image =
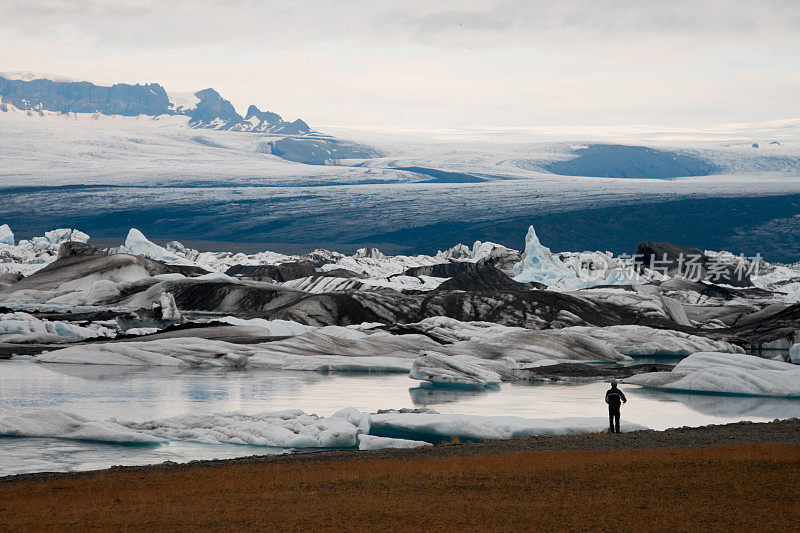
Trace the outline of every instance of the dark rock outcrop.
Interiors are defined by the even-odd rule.
[[[4,104],[10,104],[22,110],[37,111],[51,111],[63,113],[99,113],[107,115],[121,115],[125,116],[170,114],[168,97],[163,87],[158,84],[116,84],[109,87],[96,85],[89,82],[58,82],[46,79],[36,79],[28,81],[7,79],[0,76],[0,97]]]
[[[200,100],[195,109],[191,111],[189,124],[195,127],[228,130],[236,127],[240,127],[244,120],[242,116],[238,114],[232,104],[227,100],[222,98],[216,90],[210,88],[199,91],[194,95]]]
[[[270,153],[287,160],[309,164],[322,165],[334,160],[343,159],[361,159],[377,157],[381,154],[370,147],[350,142],[327,138],[319,138],[297,139],[287,137],[280,140],[269,142]]]
[[[250,105],[244,118],[245,120],[249,120],[254,117],[260,121],[259,128],[262,124],[265,126],[270,126],[284,121],[281,116],[275,113],[267,111],[260,111],[258,107],[254,105]]]

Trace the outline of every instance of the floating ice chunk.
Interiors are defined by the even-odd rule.
[[[410,371],[413,361],[407,358],[384,356],[315,355],[283,353],[261,350],[248,359],[247,363],[249,367],[279,370],[326,372],[399,372],[406,373]]]
[[[126,238],[125,245],[109,250],[110,253],[124,253],[143,256],[155,260],[178,264],[195,264],[181,256],[171,252],[164,248],[155,244],[147,239],[142,232],[135,228],[131,228]]]
[[[331,416],[345,419],[358,428],[358,432],[362,434],[368,434],[370,429],[370,415],[359,410],[353,407],[348,407],[339,410]]]
[[[506,326],[489,322],[481,322],[477,321],[467,322],[444,316],[428,317],[420,322],[409,324],[409,326],[444,342],[452,343],[456,342],[489,338],[506,333],[527,331],[523,328]]]
[[[153,327],[140,327],[136,328],[130,328],[123,332],[127,335],[147,335],[155,333],[159,331],[159,328]]]
[[[711,352],[744,353],[743,349],[736,345],[720,340],[711,339],[679,331],[654,329],[646,326],[628,325],[605,327],[588,327],[578,326],[566,328],[558,331],[584,333],[596,339],[607,343],[623,354],[632,357],[665,356],[679,357],[686,356],[699,352]]]
[[[541,244],[533,227],[530,225],[526,238],[526,246],[521,261],[513,266],[514,280],[521,282],[534,282],[541,283],[552,289],[565,290],[574,290],[602,285],[617,285],[640,284],[646,281],[636,273],[632,266],[613,258],[610,253],[592,252],[553,254],[549,249]]]
[[[423,441],[392,438],[375,436],[362,434],[358,436],[358,450],[374,450],[390,448],[401,448],[406,449],[427,446],[431,446],[431,443]]]
[[[162,292],[159,298],[159,302],[161,310],[162,320],[167,321],[171,321],[174,323],[180,323],[182,318],[172,293],[168,292]]]
[[[418,413],[386,413],[371,415],[371,434],[390,437],[435,442],[456,437],[460,439],[472,440],[516,438],[535,435],[552,435],[589,433],[602,431],[608,427],[608,419],[604,417],[544,419],[533,419],[509,416],[490,416]],[[646,429],[637,424],[623,421],[621,428],[625,432]]]
[[[352,448],[358,445],[358,428],[343,417],[322,418],[296,409],[282,411],[261,413],[251,415],[239,412],[208,414],[187,414],[139,423],[133,422],[118,422],[125,427],[163,439],[193,441],[214,444],[226,443],[293,448]]]
[[[193,278],[199,281],[221,281],[233,283],[239,283],[239,280],[223,273],[216,272],[212,272]]]
[[[580,283],[574,270],[568,268],[558,257],[553,255],[549,249],[541,244],[533,227],[530,225],[526,238],[526,247],[521,261],[514,266],[513,270],[515,275],[513,279],[520,282],[535,282],[550,286],[562,288],[577,288]]]
[[[14,235],[7,223],[0,226],[0,246],[14,246],[15,242]]]
[[[46,437],[76,440],[86,440],[127,444],[157,444],[163,441],[161,438],[134,430],[110,421],[92,421],[71,413],[53,410],[41,410],[18,416],[8,416],[0,418],[0,435],[5,436],[28,437]]]
[[[625,379],[625,383],[661,389],[703,393],[784,397],[800,397],[800,367],[788,363],[742,354],[730,354],[711,352],[700,352],[691,355],[676,365],[671,372],[660,372],[641,374]]]
[[[241,367],[246,365],[249,356],[256,352],[254,348],[225,342],[191,337],[180,337],[141,342],[121,342],[75,346],[43,353],[37,356],[37,361],[43,363],[58,363],[120,365],[167,366],[212,366]]]
[[[89,238],[88,234],[72,229],[57,229],[46,232],[44,236],[34,237],[29,240],[22,239],[14,246],[14,234],[6,223],[0,226],[0,246],[4,261],[10,261],[15,267],[13,271],[22,273],[27,276],[32,274],[52,262],[56,260],[59,249],[63,243],[68,241],[87,242]]]
[[[43,320],[24,312],[0,314],[0,340],[11,343],[50,342],[56,342],[73,341],[99,337],[114,337],[117,332],[98,324],[91,324],[87,326],[81,326],[67,322]]]
[[[800,364],[800,344],[795,344],[790,348],[789,359],[790,362],[796,364]]]
[[[267,329],[272,336],[290,336],[301,335],[315,328],[292,321],[282,320],[268,320],[259,318],[247,319],[243,319],[231,316],[227,316],[216,320],[233,325],[255,327]]]
[[[402,344],[393,344],[379,338],[370,342],[349,342],[314,333],[312,337],[298,336],[284,340],[257,345],[244,345],[192,337],[178,337],[139,342],[132,341],[75,346],[38,354],[36,361],[43,363],[63,363],[109,365],[225,367],[254,367],[279,370],[338,372],[409,372],[413,361],[412,356],[358,355],[364,353],[376,353],[381,346],[390,354],[395,346],[402,348]],[[333,354],[334,350],[341,350],[341,355]],[[397,343],[403,340],[393,339]]]
[[[429,382],[435,385],[458,386],[481,388],[499,385],[502,380],[499,374],[482,366],[479,358],[465,356],[452,356],[433,351],[422,351],[414,362],[409,374],[410,378]]]

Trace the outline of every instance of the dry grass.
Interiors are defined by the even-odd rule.
[[[516,452],[503,454],[404,459],[359,458],[345,461],[313,460],[279,464],[253,463],[198,465],[184,468],[103,472],[87,476],[5,483],[0,483],[0,530],[139,530],[200,529],[317,530],[321,529],[418,531],[423,529],[510,530],[561,530],[652,531],[711,530],[800,531],[800,446],[757,445],[690,449]]]

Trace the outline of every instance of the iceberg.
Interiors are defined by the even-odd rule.
[[[371,425],[370,434],[389,437],[438,442],[454,438],[465,440],[488,440],[518,438],[528,436],[574,434],[600,432],[608,428],[608,419],[604,417],[577,417],[553,419],[534,419],[511,416],[487,416],[431,413],[392,413],[372,414],[370,418]],[[648,429],[640,425],[623,421],[621,431],[626,432]]]
[[[95,421],[89,420],[75,414],[54,410],[39,410],[21,415],[7,416],[0,418],[0,436],[27,437],[45,437],[74,440],[84,440],[122,444],[158,444],[164,441],[161,438],[140,432],[111,421]]]
[[[62,244],[69,241],[85,243],[89,240],[89,235],[74,229],[57,229],[45,232],[44,236],[34,237],[29,240],[20,240],[15,246],[13,233],[7,224],[3,224],[0,228],[0,273],[9,272],[17,273],[28,276],[43,268],[57,259],[58,252]]]
[[[165,440],[176,440],[193,441],[210,444],[220,444],[224,443],[291,448],[352,448],[358,445],[359,428],[342,417],[324,418],[295,409],[281,411],[261,413],[251,415],[239,412],[208,414],[186,414],[158,420],[153,420],[139,423],[113,421],[132,430]]]
[[[572,289],[578,288],[581,284],[574,270],[569,269],[558,257],[553,255],[549,249],[541,244],[532,224],[528,230],[526,237],[526,245],[521,261],[513,267],[515,281],[527,283],[534,282],[543,284],[549,287],[568,288]]]
[[[422,351],[414,362],[409,374],[410,378],[429,382],[435,385],[472,387],[481,388],[500,385],[502,379],[499,374],[482,366],[480,359],[467,356],[452,356],[433,351]]]
[[[110,249],[108,253],[121,253],[144,256],[150,259],[176,264],[194,265],[194,263],[179,255],[171,252],[165,248],[157,245],[146,238],[142,232],[135,228],[131,228],[126,238],[124,245],[119,247]]]
[[[15,242],[14,235],[7,223],[0,226],[0,246],[14,246]]]
[[[398,339],[386,334],[366,335],[356,330],[337,328],[366,336],[362,338],[352,339],[334,336],[345,332],[335,330],[331,336],[324,331],[316,331],[282,340],[261,344],[245,345],[194,337],[176,337],[145,341],[129,341],[72,346],[39,354],[35,360],[40,363],[55,363],[144,366],[201,367],[245,367],[280,370],[331,372],[410,372],[414,355],[430,342],[414,342],[415,335],[402,336]],[[413,337],[410,341],[401,337]]]
[[[244,319],[231,316],[226,316],[214,320],[232,325],[262,328],[268,330],[270,335],[278,337],[281,336],[290,336],[301,335],[315,328],[295,322],[286,320],[268,320],[260,318]]]
[[[800,367],[785,362],[772,360],[744,354],[730,354],[711,352],[699,352],[689,356],[676,365],[671,372],[657,372],[637,375],[624,380],[624,383],[660,389],[700,393],[800,398]]]
[[[24,312],[14,312],[12,313],[0,313],[0,341],[8,343],[44,343],[51,342],[56,343],[82,340],[99,337],[116,337],[116,331],[97,324],[90,324],[83,326],[60,321],[43,320]]]
[[[431,443],[423,441],[382,437],[362,434],[358,438],[358,450],[374,450],[390,448],[402,448],[404,449],[431,446]]]
[[[329,417],[322,417],[296,409],[250,414],[236,411],[232,412],[203,414],[191,413],[139,422],[113,419],[102,421],[90,420],[75,414],[56,410],[40,410],[17,415],[0,417],[0,436],[53,438],[75,440],[86,440],[119,444],[155,445],[172,441],[189,441],[212,445],[223,444],[309,449],[350,449],[371,450],[387,448],[414,448],[455,438],[466,440],[505,439],[537,435],[551,435],[599,432],[607,427],[606,417],[590,418],[533,419],[509,416],[486,416],[394,411],[368,414],[351,407],[338,411]],[[623,421],[622,431],[647,429],[642,426]]]
[[[151,341],[131,342],[98,343],[70,347],[39,354],[35,360],[40,363],[61,363],[115,365],[162,366],[243,367],[255,350],[251,347],[219,341],[189,337],[179,337]]]
[[[541,244],[533,226],[530,226],[526,236],[526,245],[521,261],[513,265],[514,281],[527,283],[532,282],[541,283],[552,289],[570,291],[604,285],[624,285],[645,283],[647,281],[636,273],[632,266],[612,257],[611,253],[592,252],[553,254],[550,249]]]

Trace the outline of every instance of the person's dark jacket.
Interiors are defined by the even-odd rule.
[[[605,402],[609,405],[609,409],[614,410],[619,410],[621,403],[625,403],[627,400],[624,394],[617,387],[613,387],[607,391],[605,397]]]

